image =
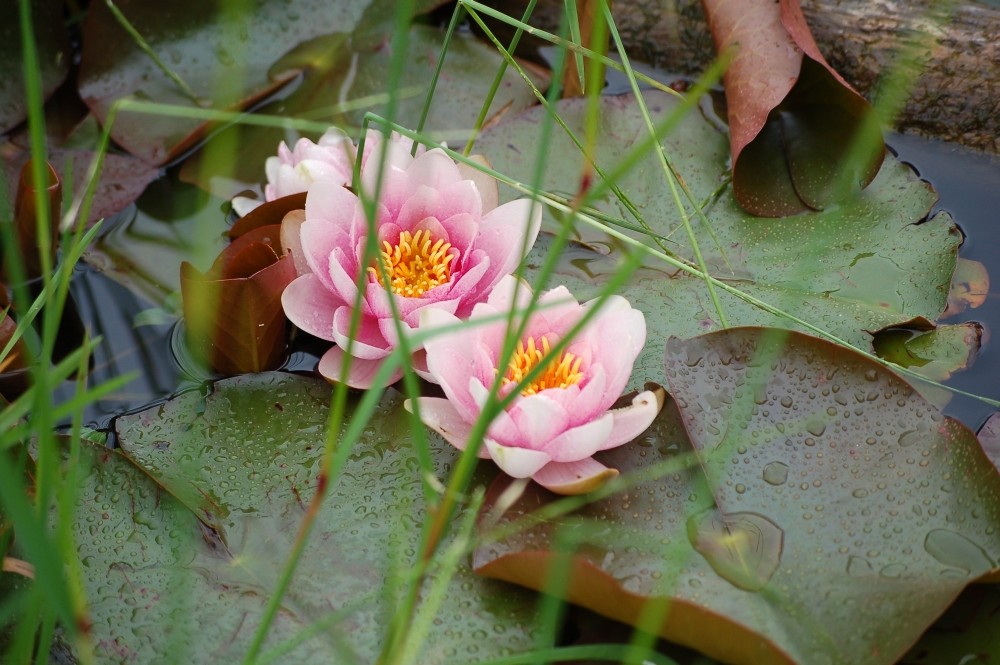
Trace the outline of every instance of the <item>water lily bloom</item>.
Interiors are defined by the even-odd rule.
[[[264,189],[265,200],[269,201],[293,194],[306,192],[312,183],[321,182],[331,186],[350,184],[356,151],[353,143],[347,135],[337,128],[330,127],[316,143],[306,138],[300,138],[290,150],[284,141],[279,146],[277,155],[268,158],[265,163],[267,182]]]
[[[478,456],[491,459],[508,475],[518,478],[530,477],[552,491],[568,495],[590,491],[618,473],[592,458],[592,454],[630,442],[647,429],[663,405],[663,390],[639,392],[628,407],[611,409],[627,385],[635,359],[645,343],[646,328],[643,314],[618,295],[609,297],[589,322],[558,355],[551,351],[596,302],[579,304],[562,285],[541,295],[508,364],[502,365],[501,356],[507,327],[503,315],[512,308],[525,309],[531,296],[530,289],[509,275],[500,282],[484,303],[475,306],[469,320],[494,319],[474,326],[461,326],[458,317],[441,310],[424,312],[424,327],[451,331],[430,338],[425,344],[428,369],[445,392],[446,398],[419,397],[419,410],[422,421],[459,449],[465,449],[492,387],[499,376],[499,398],[519,389],[520,394],[490,422]],[[545,369],[525,386],[519,383],[538,365]]]
[[[540,207],[525,198],[498,206],[497,181],[454,161],[438,148],[413,157],[405,140],[385,140],[384,168],[380,158],[364,161],[359,189],[372,195],[381,176],[381,190],[375,213],[374,232],[386,275],[381,274],[375,260],[364,260],[370,226],[360,198],[354,191],[317,182],[308,189],[304,221],[299,228],[299,246],[306,269],[283,293],[282,304],[289,319],[303,331],[338,344],[322,356],[318,371],[330,381],[344,380],[353,387],[370,388],[381,363],[399,344],[397,322],[406,335],[419,326],[421,312],[434,308],[459,317],[469,316],[475,304],[483,301],[500,279],[514,270],[537,237],[541,214]],[[352,337],[350,324],[361,280],[360,325]],[[429,378],[419,353],[414,356],[412,366],[425,378]],[[352,355],[347,374],[342,377],[348,349]],[[394,322],[391,301],[401,319]],[[388,380],[395,381],[403,374],[399,370]]]

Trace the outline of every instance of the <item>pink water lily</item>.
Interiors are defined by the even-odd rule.
[[[462,327],[457,317],[445,311],[427,311],[423,323],[428,328],[454,329],[426,341],[427,367],[444,391],[446,398],[419,397],[421,420],[462,451],[498,376],[500,397],[508,395],[538,365],[545,367],[541,374],[520,388],[520,394],[490,424],[478,456],[492,459],[505,473],[517,478],[530,477],[550,490],[567,495],[590,491],[618,473],[592,458],[594,453],[628,443],[647,429],[663,405],[663,390],[639,392],[628,407],[611,409],[626,387],[635,360],[646,339],[644,315],[619,296],[610,296],[580,333],[557,356],[550,351],[595,304],[594,300],[580,305],[563,286],[542,294],[508,365],[500,366],[506,330],[505,312],[526,307],[531,296],[530,289],[509,275],[497,285],[486,302],[475,306],[469,322],[493,318],[492,322]]]
[[[267,182],[264,189],[265,200],[269,201],[293,194],[305,192],[315,181],[331,186],[350,184],[356,151],[353,143],[347,135],[339,129],[330,127],[316,143],[306,138],[300,138],[291,150],[283,141],[279,146],[277,155],[268,158],[265,163]]]
[[[338,344],[323,354],[318,371],[330,381],[344,380],[353,387],[370,388],[381,363],[400,343],[390,303],[395,303],[405,335],[419,327],[421,311],[436,309],[458,316],[468,316],[475,304],[484,300],[500,279],[514,270],[537,237],[541,214],[539,206],[524,198],[498,206],[497,182],[472,168],[457,164],[438,148],[413,157],[405,141],[397,139],[385,142],[384,168],[379,158],[364,161],[359,189],[372,194],[382,172],[380,197],[376,207],[374,229],[386,271],[386,282],[375,262],[363,259],[370,229],[360,197],[350,189],[317,182],[308,189],[304,218],[292,251],[301,253],[300,276],[284,291],[281,302],[288,318],[303,331]],[[360,326],[351,339],[351,321],[361,278]],[[430,379],[419,352],[412,360],[413,367],[423,376]],[[352,355],[347,374],[343,376],[347,349]],[[402,376],[399,370],[389,378],[390,383]]]

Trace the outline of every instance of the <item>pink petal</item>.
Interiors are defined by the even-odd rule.
[[[492,460],[506,473],[515,478],[526,478],[534,474],[551,461],[549,455],[543,452],[524,448],[505,446],[488,438],[484,442]]]
[[[403,203],[398,213],[395,217],[395,221],[402,230],[412,232],[416,224],[427,217],[438,217],[437,210],[440,205],[441,196],[439,190],[425,185],[419,185],[415,190]]]
[[[300,329],[312,335],[328,341],[334,341],[333,328],[333,320],[335,311],[346,304],[332,292],[323,286],[319,279],[311,272],[294,279],[283,291],[281,297],[282,307],[289,320]]]
[[[410,177],[414,192],[422,184],[438,190],[443,190],[453,183],[462,180],[462,176],[455,163],[446,153],[439,149],[432,149],[414,159],[407,169],[407,173]]]
[[[491,287],[503,275],[511,273],[534,244],[540,227],[541,213],[541,206],[528,199],[519,199],[501,205],[483,217],[476,243],[476,248],[483,249],[491,258],[497,274],[495,279],[491,280]]]
[[[291,253],[297,276],[312,272],[304,253],[301,240],[301,228],[305,220],[304,210],[288,212],[281,221],[279,236],[281,246],[287,252]]]
[[[510,415],[518,429],[521,438],[516,445],[537,450],[548,450],[547,444],[561,434],[567,428],[569,421],[569,415],[562,405],[542,394],[536,394],[518,398],[509,410]]]
[[[497,442],[506,445],[517,446],[522,437],[518,428],[507,411],[501,410],[495,416],[488,429],[489,436]],[[468,387],[469,392],[477,406],[477,414],[481,413],[489,395],[489,391],[481,380],[470,377]]]
[[[501,278],[489,293],[487,303],[498,312],[506,312],[515,308],[519,310],[525,309],[531,301],[533,292],[528,282],[509,274]]]
[[[574,462],[591,456],[596,452],[603,449],[603,445],[612,432],[614,420],[610,413],[606,413],[601,417],[563,432],[548,443],[543,449],[552,457],[553,461],[564,462]]]
[[[418,397],[420,416],[423,423],[437,432],[448,442],[460,450],[465,450],[473,426],[463,419],[461,415],[448,400],[440,398]],[[479,458],[489,458],[489,454],[485,447],[481,446],[478,454]],[[413,412],[411,401],[406,399],[404,406],[408,411]]]
[[[349,237],[346,231],[323,219],[311,219],[307,217],[302,224],[299,231],[302,253],[309,270],[317,275],[321,282],[330,290],[337,290],[330,276],[330,264],[334,254],[338,249],[343,256],[345,248],[349,249]]]
[[[355,281],[357,266],[343,249],[337,247],[330,253],[325,273],[332,289],[345,301],[353,305],[357,297],[357,285]],[[363,298],[361,303],[366,313],[371,311]],[[303,235],[303,244],[307,243],[308,239]]]
[[[330,348],[320,359],[317,369],[324,378],[332,383],[340,382],[342,378],[344,383],[353,388],[366,389],[375,387],[374,380],[383,361],[351,357],[347,377],[341,377],[347,357],[342,348],[334,346]],[[402,371],[397,369],[381,387],[394,383],[402,377]]]
[[[612,430],[600,449],[603,450],[618,446],[633,440],[643,433],[652,423],[662,408],[665,400],[665,394],[662,388],[655,391],[643,391],[634,398],[631,406],[609,411],[614,420]]]
[[[618,476],[618,471],[607,467],[592,458],[587,458],[578,461],[565,463],[551,462],[533,475],[532,479],[549,490],[558,494],[567,495],[582,494],[596,489],[612,478]]]
[[[472,247],[479,230],[478,218],[468,214],[462,213],[439,218],[439,223],[446,233],[447,240],[459,253],[460,257],[468,254]]]
[[[569,427],[575,427],[581,424],[592,420],[606,411],[609,405],[603,403],[606,379],[603,367],[597,366],[590,368],[585,368],[586,378],[582,384],[561,390],[552,390],[544,392],[549,398],[558,401],[569,414]]]
[[[334,341],[347,352],[348,348],[354,357],[372,360],[383,358],[390,354],[392,349],[381,333],[378,322],[374,317],[361,315],[358,328],[352,343],[350,337],[351,313],[352,309],[350,305],[344,305],[335,311],[333,317],[333,333]]]
[[[411,366],[413,370],[418,376],[427,381],[436,384],[437,381],[430,372],[427,366],[426,354],[426,350],[421,348],[414,351],[411,360]]]
[[[479,192],[482,202],[482,214],[486,214],[496,208],[499,203],[499,189],[496,179],[466,164],[458,163],[457,167],[462,177],[474,182]],[[471,155],[470,160],[477,162],[490,169],[492,167],[486,158],[481,155]]]
[[[460,330],[461,320],[446,311],[435,309],[424,310],[420,323],[421,332],[436,331],[440,329],[440,333],[427,338],[423,344],[427,354],[427,366],[430,373],[441,386],[447,396],[467,421],[472,422],[478,417],[479,410],[468,388],[470,377],[476,374],[476,365],[482,361],[476,357],[480,353],[478,341],[473,337],[469,338],[470,329]]]
[[[327,222],[344,231],[348,231],[357,212],[362,210],[358,197],[348,189],[339,186],[332,187],[319,183],[309,188],[306,200],[306,219],[311,220],[317,220]]]

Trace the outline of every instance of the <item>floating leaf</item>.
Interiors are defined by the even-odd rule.
[[[101,648],[139,654],[135,661],[150,661],[157,653],[188,654],[190,663],[238,660],[260,620],[262,603],[273,594],[309,502],[313,499],[326,438],[330,389],[323,381],[270,372],[220,381],[208,397],[189,392],[167,403],[117,419],[117,433],[123,451],[140,469],[128,469],[117,463],[97,466],[91,493],[83,493],[78,536],[88,595],[95,617],[94,642]],[[422,479],[400,394],[389,391],[339,475],[331,479],[328,495],[279,612],[271,643],[310,625],[321,629],[315,637],[306,637],[290,660],[303,663],[374,662],[382,646],[400,575],[406,575],[419,547],[425,505]],[[461,565],[447,588],[447,599],[430,626],[423,654],[413,654],[417,662],[474,662],[529,648],[534,638],[534,598],[476,577]],[[435,474],[444,474],[458,455],[446,445],[431,450]],[[189,511],[213,528],[202,528]]]
[[[25,93],[24,71],[25,67],[20,26],[19,3],[6,2],[0,5],[0,133],[5,133],[23,121],[27,116],[27,97]],[[31,15],[37,56],[41,77],[39,81],[43,96],[47,97],[57,88],[67,75],[71,63],[70,46],[63,16],[64,6],[62,0],[33,0],[28,6]]]
[[[344,100],[361,99],[371,96],[384,97],[393,50],[387,40],[348,43],[343,35],[333,35],[304,45],[283,59],[274,69],[304,70],[303,82],[290,96],[261,108],[264,113],[312,120],[348,127],[360,127],[367,111],[385,116],[385,102],[373,102],[355,111],[337,114],[331,110],[330,91],[336,89]],[[452,144],[457,137],[463,140],[470,132],[491,85],[493,75],[504,61],[496,51],[470,34],[460,32],[453,36],[433,98],[424,130],[442,133]],[[240,186],[212,179],[220,173],[248,187],[264,179],[264,160],[277,152],[277,144],[284,139],[291,146],[299,136],[282,131],[236,124],[218,138],[238,154],[236,159],[230,151],[203,151],[186,161],[181,171],[182,178],[227,199],[238,193]],[[399,89],[394,121],[406,127],[417,128],[445,36],[445,31],[426,25],[414,25],[409,32],[407,65],[402,77],[403,89]],[[500,117],[517,113],[535,104],[536,100],[530,89],[512,68],[505,74],[487,117],[496,122]],[[545,88],[549,79],[546,73],[533,68],[530,72],[537,86]]]
[[[902,326],[885,329],[874,333],[873,348],[879,356],[903,367],[910,368],[933,381],[945,381],[956,371],[966,368],[972,364],[981,346],[984,329],[981,324],[973,322],[951,325],[935,326],[923,318]]]
[[[985,301],[989,293],[990,280],[986,268],[981,262],[958,257],[957,262],[948,297],[947,309],[941,318],[954,316],[968,309],[974,309],[980,307]]]
[[[775,329],[735,328],[686,340],[670,339],[667,352],[667,382],[674,397],[647,435],[601,458],[627,475],[673,461],[675,468],[581,510],[480,548],[475,555],[476,570],[492,576],[543,589],[546,568],[570,535],[582,541],[573,558],[567,598],[620,620],[636,621],[645,602],[669,603],[661,635],[731,663],[894,663],[971,580],[994,568],[1000,555],[1000,481],[967,428],[943,416],[891,372],[853,351],[797,333]],[[503,519],[508,524],[553,500],[552,496],[531,487]],[[683,461],[692,448],[701,465],[685,468]]]
[[[937,196],[907,167],[890,157],[869,188],[838,208],[781,219],[755,219],[740,209],[728,188],[719,193],[719,183],[725,181],[727,150],[725,137],[697,113],[687,115],[664,142],[666,153],[703,209],[718,241],[717,246],[702,221],[688,209],[693,229],[710,272],[728,284],[811,323],[859,347],[870,348],[871,332],[921,316],[934,321],[943,309],[962,235],[948,215],[941,213],[923,222]],[[660,330],[684,337],[719,328],[719,319],[703,281],[652,259],[630,281],[623,292]],[[665,248],[691,261],[695,257],[680,222],[657,159],[651,153],[617,183],[654,233],[667,238]],[[476,146],[502,174],[532,174],[536,164],[538,146],[544,110],[531,110],[484,132]],[[636,101],[631,95],[600,98],[595,158],[599,166],[609,172],[648,136]],[[580,298],[594,297],[618,267],[617,259],[576,245],[567,250],[554,278]],[[772,315],[716,287],[721,306],[731,322],[798,327],[783,317]],[[580,150],[557,130],[545,148],[549,164],[580,164]],[[579,189],[578,173],[572,168],[547,168],[540,186],[547,191],[573,193]],[[587,101],[562,100],[556,110],[578,137],[586,135]],[[661,92],[646,92],[644,98],[654,123],[662,123],[677,107],[677,101]],[[611,255],[622,248],[621,242],[581,224],[580,240]],[[640,359],[646,379],[656,381],[661,359],[655,345],[649,345]],[[635,217],[616,199],[598,201],[598,209],[636,226]],[[541,237],[529,259],[527,278],[535,275],[549,246]],[[647,233],[629,232],[645,244],[654,245]],[[520,195],[505,189],[503,201]]]
[[[734,55],[724,75],[733,169],[733,183],[736,200],[751,214],[771,217],[791,215],[810,210],[821,210],[852,195],[873,181],[885,154],[884,144],[871,106],[834,71],[820,53],[804,19],[798,0],[757,0],[743,4],[708,0],[703,3],[716,47],[720,53],[733,49]]]
[[[95,3],[88,12],[83,29],[83,51],[80,75],[80,94],[102,124],[107,122],[114,101],[128,97],[193,108],[233,109],[246,106],[269,95],[299,74],[288,68],[271,75],[271,69],[283,55],[299,44],[333,32],[349,33],[358,27],[364,15],[370,29],[385,28],[392,12],[368,12],[376,7],[386,8],[383,2],[344,0],[265,0],[251,6],[226,8],[196,0],[183,0],[173,4],[165,15],[163,7],[136,0],[118,0],[117,9],[152,49],[162,66],[144,52],[103,1]],[[158,165],[177,157],[204,135],[209,124],[201,120],[140,113],[121,113],[110,128],[113,138],[131,153]],[[417,11],[437,5],[436,1],[417,3]]]

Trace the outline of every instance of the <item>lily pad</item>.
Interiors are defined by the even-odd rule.
[[[331,113],[331,90],[337,90],[341,100],[362,99],[371,96],[384,97],[393,51],[387,41],[350,43],[341,35],[333,35],[305,44],[276,65],[276,70],[290,69],[304,72],[303,81],[292,94],[260,109],[263,113],[330,123],[345,127],[360,127],[366,111],[386,116],[385,103],[374,103],[348,113]],[[454,144],[456,139],[464,141],[472,129],[496,72],[503,62],[503,57],[471,34],[460,32],[452,37],[424,127],[424,131],[441,133]],[[264,178],[264,160],[277,152],[277,144],[283,140],[292,146],[299,134],[248,125],[233,125],[218,140],[236,152],[204,150],[187,160],[181,170],[181,177],[227,199],[240,191],[240,186],[253,186]],[[417,24],[410,29],[407,47],[409,55],[402,79],[404,87],[396,92],[398,100],[393,121],[406,127],[417,128],[446,33],[439,28]],[[511,67],[503,78],[487,117],[492,122],[524,110],[537,102],[531,90]],[[547,86],[548,74],[529,67],[536,85],[543,89]]]
[[[5,133],[23,121],[27,116],[27,97],[25,93],[24,60],[19,17],[19,3],[7,2],[0,6],[0,133]],[[34,31],[35,45],[41,77],[40,83],[43,96],[47,97],[55,91],[67,75],[71,62],[70,46],[62,15],[63,3],[59,0],[35,0],[29,5]]]
[[[703,210],[719,243],[714,242],[704,222],[687,206],[694,232],[711,273],[728,284],[823,329],[860,348],[871,350],[871,332],[919,317],[934,320],[943,312],[962,234],[945,212],[926,219],[937,196],[927,183],[920,181],[910,168],[888,156],[877,178],[863,192],[838,208],[779,219],[754,218],[741,210],[726,185],[728,154],[727,138],[697,113],[689,113],[664,142],[666,152]],[[629,282],[624,294],[656,324],[652,329],[687,337],[721,327],[704,282],[652,258]],[[669,237],[664,246],[684,259],[695,258],[657,159],[650,153],[618,183],[654,233]],[[535,170],[543,110],[533,109],[485,131],[475,146],[500,172],[528,179]],[[601,98],[595,161],[608,172],[649,135],[634,96]],[[579,239],[593,247],[606,247],[611,257],[579,247],[569,251],[554,280],[566,284],[579,298],[593,297],[619,265],[613,256],[623,245],[602,232],[578,225]],[[540,188],[572,196],[579,189],[580,151],[557,129],[546,149],[548,164],[572,165],[546,169]],[[766,312],[717,288],[722,307],[729,320],[749,325],[773,325],[801,328],[789,320]],[[586,100],[562,100],[557,106],[558,113],[578,136],[585,136]],[[666,94],[650,90],[643,97],[656,124],[676,110],[678,102]],[[601,210],[636,225],[624,204],[608,195],[596,205]],[[527,276],[531,278],[548,246],[540,241],[532,255]],[[660,364],[656,351],[644,353],[647,373]],[[629,233],[651,247],[650,236],[633,232]],[[520,196],[509,190],[501,192],[502,201]]]
[[[145,643],[162,655],[172,639],[190,640],[191,657],[203,663],[241,654],[287,561],[299,526],[316,489],[328,415],[329,386],[322,381],[278,373],[265,373],[220,381],[208,397],[189,392],[165,404],[118,419],[117,432],[123,453],[140,468],[116,470],[115,483],[103,479],[101,494],[89,504],[115,515],[98,523],[134,548],[172,551],[170,563],[157,567],[153,555],[141,570],[162,571],[132,588],[116,576],[108,583],[108,570],[140,570],[138,562],[103,554],[98,537],[81,543],[81,556],[100,562],[89,566],[88,584],[105,591],[95,596],[99,612],[132,612],[135,618],[103,623],[97,641],[136,650]],[[339,476],[330,480],[330,490],[279,613],[282,623],[291,627],[320,626],[319,634],[302,642],[303,656],[294,662],[374,662],[383,642],[392,601],[401,591],[391,577],[407,575],[418,548],[425,508],[419,468],[400,394],[389,392]],[[420,662],[474,662],[531,646],[534,619],[532,598],[478,578],[461,566],[448,585],[448,600],[434,617]],[[149,602],[158,608],[174,594],[181,605],[198,604],[201,627],[180,639],[174,631],[144,629],[160,623],[164,614],[146,614]],[[137,495],[115,485],[141,483],[145,505],[157,504],[171,515],[144,515],[139,526],[132,526],[132,505]],[[436,474],[445,474],[457,454],[444,445],[433,453]],[[225,617],[243,616],[235,644]],[[133,597],[138,588],[144,597],[130,604]],[[278,625],[273,639],[285,635]]]
[[[170,76],[143,50],[104,3],[93,3],[83,26],[83,51],[79,83],[80,95],[104,125],[115,101],[126,97],[193,108],[231,109],[244,107],[263,98],[293,79],[298,73],[289,69],[270,75],[271,68],[286,53],[301,43],[335,32],[350,33],[367,19],[366,30],[374,30],[375,24],[384,28],[392,15],[389,3],[379,0],[272,0],[228,8],[199,0],[182,0],[165,7],[136,0],[117,1],[117,8],[174,77]],[[133,154],[159,165],[181,154],[204,134],[208,123],[195,119],[124,112],[116,118],[110,130],[114,139]],[[438,0],[417,2],[418,11],[434,7]]]
[[[82,565],[95,657],[99,662],[155,662],[170,653],[170,661],[195,663],[239,660],[252,640],[256,622],[249,618],[261,615],[268,598],[255,592],[239,593],[215,575],[215,568],[234,565],[215,549],[216,537],[180,502],[170,496],[117,451],[83,443],[83,460],[89,472],[81,474],[74,536]],[[295,647],[288,656],[299,662],[331,661],[337,650],[326,640],[313,640]],[[293,612],[281,612],[269,637],[268,647],[286,641],[309,626]]]
[[[573,572],[565,597],[616,619],[636,622],[646,602],[669,603],[660,634],[729,663],[894,663],[971,581],[994,568],[1000,556],[1000,481],[969,430],[942,415],[892,372],[850,350],[798,333],[774,329],[739,328],[668,343],[667,382],[676,402],[669,404],[652,428],[633,445],[607,452],[601,460],[631,474],[674,459],[678,468],[585,507],[572,516],[546,522],[475,552],[478,572],[542,589],[545,568],[569,530],[583,543],[572,557]],[[508,523],[551,502],[553,496],[532,488],[503,518]],[[701,465],[682,467],[683,455],[693,452]]]

